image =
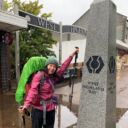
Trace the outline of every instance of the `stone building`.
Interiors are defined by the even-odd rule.
[[[122,56],[123,55],[128,53],[128,22],[127,17],[121,14],[117,13],[117,24],[116,22],[117,26],[116,29],[116,33],[117,43],[116,41],[117,45],[117,51],[118,55]],[[88,22],[89,14],[89,10],[81,16],[78,20],[74,22],[74,25],[76,25],[80,26],[84,28],[87,28],[88,30]],[[102,26],[102,23],[101,24]]]

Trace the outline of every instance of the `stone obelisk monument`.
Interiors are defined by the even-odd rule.
[[[115,66],[116,44],[116,7],[112,1],[108,0],[94,0],[90,8],[89,15],[89,20],[87,38],[86,50],[84,64],[81,94],[79,111],[77,128],[116,128],[116,75]]]

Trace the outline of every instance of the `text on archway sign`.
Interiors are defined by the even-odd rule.
[[[26,17],[28,21],[28,24],[31,26],[40,27],[38,28],[43,28],[59,33],[60,31],[60,25],[56,23],[52,22],[42,18],[38,17],[27,12],[21,11],[20,9],[19,14],[19,16]],[[73,25],[63,25],[62,28],[62,33],[75,33],[80,34],[86,36],[87,32],[88,31],[80,27]]]

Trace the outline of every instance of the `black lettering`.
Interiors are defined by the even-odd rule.
[[[53,30],[54,30],[54,24],[50,22],[47,22],[47,28]]]
[[[96,91],[92,90],[87,90],[90,92],[88,93],[96,94]]]
[[[39,26],[45,27],[46,29],[46,20],[44,20],[40,18],[38,18],[38,22]]]

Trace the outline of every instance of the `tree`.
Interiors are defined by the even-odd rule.
[[[50,32],[46,30],[41,29],[32,27],[27,28],[30,30],[28,30],[22,31],[21,34],[20,39],[22,43],[20,43],[20,50],[21,60],[24,60],[25,62],[32,56],[36,56],[41,55],[46,57],[52,54],[53,54],[55,53],[48,48],[52,48],[52,45],[56,43],[57,42],[52,39],[52,35],[51,32]],[[27,53],[25,54],[24,55],[24,50]],[[25,63],[20,63],[23,64]]]
[[[6,0],[4,0],[3,5],[3,9],[6,10],[10,8],[11,7],[11,3],[7,3],[9,2]]]
[[[29,25],[28,29],[27,29],[20,31],[20,59],[21,69],[26,61],[32,56],[40,56],[40,55],[48,57],[46,56],[53,54],[55,53],[48,48],[52,48],[52,45],[56,43],[56,42],[52,37],[52,35],[50,31],[34,27],[30,26]],[[51,13],[47,14],[45,13],[41,14],[41,10],[43,7],[43,5],[38,3],[40,2],[37,0],[33,2],[32,1],[26,2],[21,2],[21,0],[13,0],[12,2],[13,4],[17,4],[20,10],[22,10],[28,12],[37,16],[39,16],[40,13],[41,15],[41,17],[48,19],[50,16],[51,18]],[[14,52],[14,47],[13,45],[11,52],[12,50],[12,56],[13,60],[15,59],[13,58]],[[14,65],[14,61],[12,63],[12,65]]]

